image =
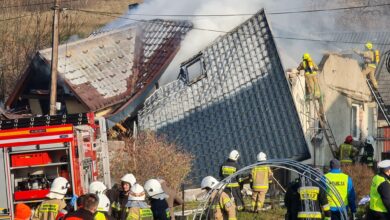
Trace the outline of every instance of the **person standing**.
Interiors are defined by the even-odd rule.
[[[367,219],[384,220],[390,220],[390,160],[384,160],[378,163],[379,173],[373,177],[372,183],[370,189],[370,208]]]
[[[135,184],[131,189],[130,193],[128,198],[129,198],[127,205],[126,205],[129,209],[129,213],[127,219],[128,220],[153,220],[153,213],[152,211],[147,204],[145,200],[145,198],[146,198],[144,189],[141,185],[137,184]]]
[[[66,179],[62,177],[58,177],[52,182],[49,194],[45,196],[49,199],[44,201],[37,207],[37,208],[32,219],[35,220],[55,220],[57,216],[60,212],[66,213],[64,210],[67,206],[64,200],[64,198],[67,192],[70,185],[67,179]]]
[[[205,213],[208,214],[209,219],[218,220],[222,220],[226,218],[229,220],[237,220],[236,214],[236,210],[235,206],[233,202],[227,194],[223,191],[218,191],[217,185],[220,183],[212,176],[208,176],[204,178],[203,179],[201,183],[201,188],[206,190],[208,193],[212,191],[209,201],[211,201],[211,205],[210,206],[212,210],[212,213]]]
[[[317,72],[319,69],[317,65],[315,64],[310,55],[311,54],[305,53],[302,57],[302,61],[298,67],[297,70],[299,71],[303,70],[305,73],[305,80],[308,93],[310,98],[314,96],[316,98],[320,98],[320,90],[318,85]]]
[[[182,205],[183,204],[183,200],[180,197],[177,192],[169,187],[168,186],[166,181],[162,179],[158,179],[161,185],[164,192],[168,195],[167,202],[168,203],[171,220],[175,220],[174,211],[174,206]]]
[[[112,211],[112,217],[113,217],[118,220],[126,220],[128,214],[127,211],[126,205],[128,201],[128,198],[131,187],[136,183],[136,179],[133,174],[130,173],[125,175],[121,178],[121,188],[117,194],[115,195],[114,202],[113,201],[111,205]]]
[[[90,193],[84,196],[83,201],[82,207],[76,211],[68,214],[65,216],[64,220],[94,220],[94,215],[96,212],[98,207],[99,201],[98,195]]]
[[[167,201],[168,196],[163,190],[161,185],[159,181],[155,179],[151,179],[147,181],[146,180],[144,187],[144,189],[150,198],[150,202],[151,208],[153,215],[154,220],[168,220],[170,219],[170,215],[169,208]]]
[[[251,177],[252,199],[252,210],[253,212],[257,212],[262,209],[264,204],[265,198],[265,196],[269,188],[269,181],[273,174],[269,166],[260,165],[255,167],[251,170]],[[267,156],[264,152],[260,152],[257,156],[257,162],[267,161]]]
[[[372,136],[368,136],[365,142],[365,144],[363,150],[363,154],[361,159],[361,163],[365,164],[369,167],[373,168],[374,164],[374,149],[372,145],[374,143],[374,139]]]
[[[354,161],[355,156],[358,154],[358,150],[352,145],[353,137],[350,135],[348,135],[345,139],[344,143],[340,145],[339,150],[339,158],[342,165],[352,165]]]
[[[340,166],[340,162],[336,159],[332,159],[330,162],[330,166],[331,170],[325,175],[326,179],[325,182],[327,189],[328,196],[327,196],[330,207],[331,213],[331,220],[341,220],[340,212],[342,212],[349,209],[354,217],[356,213],[356,203],[355,199],[356,197],[354,188],[352,180],[347,174],[342,173]],[[341,197],[343,205],[332,191],[329,185],[330,183],[337,191]]]
[[[238,211],[242,211],[244,208],[244,202],[239,183],[240,178],[241,177],[237,176],[236,177],[231,179],[231,180],[226,186],[225,190],[227,194],[231,196],[234,200],[236,207]],[[232,150],[234,151],[231,151],[228,158],[222,165],[220,169],[220,175],[221,179],[224,179],[233,174],[237,172],[240,168],[240,167],[237,162],[237,161],[239,157],[240,156],[238,151],[236,150]]]

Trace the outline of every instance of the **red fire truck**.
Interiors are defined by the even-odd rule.
[[[13,210],[16,203],[25,203],[34,208],[44,199],[49,190],[51,182],[58,176],[66,178],[72,184],[65,199],[70,199],[73,194],[80,195],[87,192],[88,186],[91,181],[98,180],[98,170],[103,170],[104,181],[110,188],[110,179],[106,131],[104,118],[95,119],[93,113],[84,113],[86,114],[60,115],[27,118],[12,120],[0,120],[0,219],[13,219]]]

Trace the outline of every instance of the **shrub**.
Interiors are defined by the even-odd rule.
[[[182,151],[173,143],[168,142],[163,136],[158,136],[153,132],[147,131],[139,134],[137,138],[124,138],[125,144],[123,151],[118,152],[114,152],[110,162],[111,170],[111,175],[115,181],[119,182],[120,178],[126,173],[132,173],[136,176],[137,182],[142,184],[147,180],[153,178],[162,178],[173,188],[178,189],[191,170],[191,165],[193,157],[191,154]]]
[[[373,170],[366,165],[359,164],[355,164],[351,166],[342,167],[342,171],[347,174],[352,178],[354,186],[356,193],[356,197],[358,201],[364,197],[365,195],[369,195],[371,183],[373,178],[374,174]]]

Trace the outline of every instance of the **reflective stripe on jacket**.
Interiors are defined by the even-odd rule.
[[[333,185],[340,195],[341,198],[345,206],[348,206],[348,185],[349,179],[348,175],[347,175],[343,173],[328,173],[324,175]],[[339,200],[330,189],[331,188],[327,187],[328,193],[328,201],[331,208],[333,207],[340,208],[341,206]]]
[[[34,214],[33,219],[34,220],[55,220],[59,212],[65,208],[66,206],[66,204],[64,200],[55,199],[51,199],[49,200],[43,201],[37,208]]]
[[[350,144],[349,144],[344,143],[340,145],[340,162],[343,163],[351,163],[353,162],[351,158],[352,157],[351,153],[352,155],[352,150],[353,146]]]
[[[379,175],[377,175],[373,177],[372,183],[370,189],[370,209],[377,212],[382,212],[387,213],[388,211],[385,206],[382,200],[381,196],[378,191],[378,188],[383,182],[388,181],[383,177]]]
[[[261,190],[267,190],[269,187],[269,177],[271,176],[272,172],[268,166],[256,166],[256,167],[252,169],[251,173],[252,177],[252,187],[254,191]]]

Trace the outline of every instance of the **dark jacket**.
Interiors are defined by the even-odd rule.
[[[298,220],[298,212],[310,211],[313,212],[323,212],[325,217],[330,217],[331,215],[329,208],[326,192],[318,186],[313,186],[319,188],[319,193],[317,196],[317,200],[302,200],[300,195],[299,190],[302,186],[301,185],[301,180],[297,179],[289,185],[284,199],[285,205],[287,209],[286,220]],[[305,203],[311,206],[312,207],[305,207]]]
[[[227,160],[221,165],[220,170],[219,177],[220,175],[221,180],[226,178],[227,177],[231,175],[225,174],[223,172],[223,167],[226,166],[233,167],[235,168],[235,172],[241,169],[238,163],[237,162],[230,159]],[[232,179],[231,182],[232,183],[237,183],[239,182],[239,178],[237,175],[237,177]]]
[[[364,146],[364,150],[363,155],[361,159],[361,163],[366,164],[370,166],[373,166],[374,149],[372,145],[370,144],[365,144]]]
[[[167,213],[169,213],[168,204],[166,200],[165,199],[159,200],[161,199],[155,199],[151,198],[150,200],[151,208],[153,215],[154,220],[169,220]]]
[[[126,205],[128,201],[128,196],[124,191],[120,191],[114,199],[114,201],[111,205],[112,211],[111,216],[118,220],[126,220],[128,214]]]
[[[70,213],[65,216],[64,220],[94,220],[94,214],[89,211],[85,209],[82,208],[74,212]]]

